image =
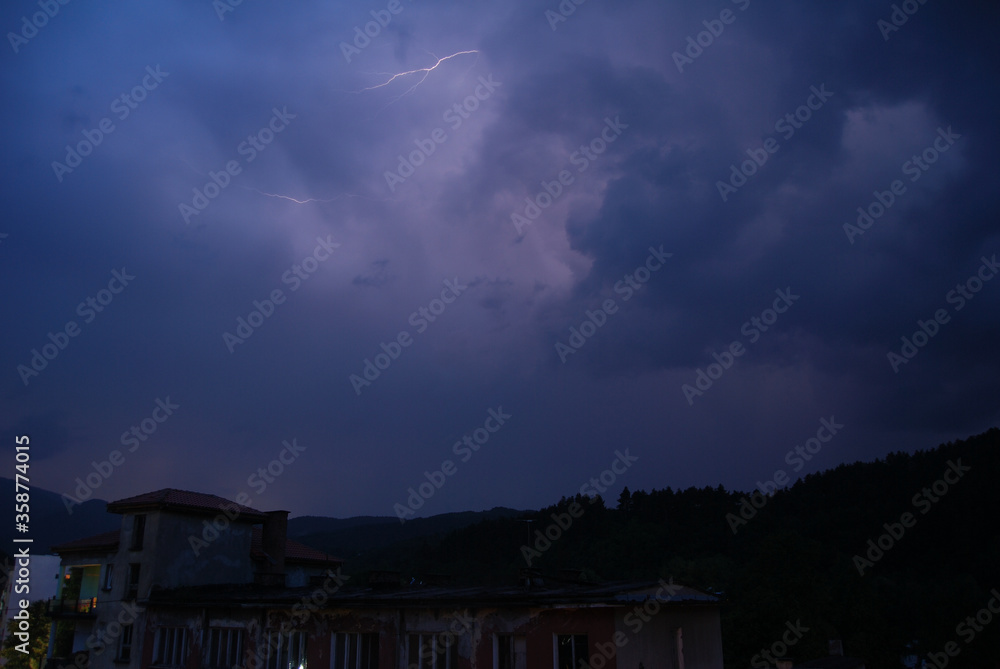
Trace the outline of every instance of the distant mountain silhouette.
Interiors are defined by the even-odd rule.
[[[417,518],[401,523],[396,516],[362,516],[343,519],[309,516],[289,519],[288,534],[297,541],[349,560],[365,553],[389,547],[401,542],[440,535],[484,521],[522,516],[526,512],[500,507],[486,511],[446,513],[424,518]]]
[[[5,547],[13,546],[12,539],[26,537],[32,538],[32,552],[36,554],[48,554],[53,545],[120,528],[121,517],[106,513],[106,501],[94,498],[72,506],[72,514],[68,510],[60,494],[30,485],[30,516],[29,531],[26,535],[17,532],[14,524],[13,503],[15,491],[14,479],[0,477],[0,499],[11,501],[10,511],[0,524],[0,539]]]
[[[400,541],[441,534],[486,520],[508,517],[524,513],[509,509],[497,508],[489,511],[449,513],[400,523],[396,516],[360,516],[345,518],[310,516],[291,518],[288,525],[288,534],[290,538],[335,555],[346,557],[389,546]],[[32,537],[34,553],[50,553],[51,546],[120,528],[120,515],[106,513],[106,500],[92,498],[68,510],[60,494],[32,486],[30,490],[30,521],[28,535],[17,533],[11,514],[8,522],[0,523],[0,539],[5,547],[13,546],[13,538]],[[0,498],[13,500],[15,483],[12,479],[0,477]]]

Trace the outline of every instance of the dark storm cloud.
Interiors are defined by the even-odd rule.
[[[616,447],[632,446],[644,463],[615,489],[697,485],[749,486],[781,465],[781,456],[831,412],[849,425],[817,467],[968,435],[995,423],[997,317],[1000,283],[988,282],[960,312],[945,297],[999,249],[995,172],[995,8],[928,2],[886,41],[876,25],[892,7],[859,3],[820,6],[758,3],[583,3],[565,21],[549,22],[559,3],[536,1],[501,5],[410,2],[346,61],[344,48],[385,4],[239,5],[219,19],[210,2],[104,8],[70,2],[16,52],[7,51],[0,76],[13,101],[0,111],[5,141],[1,264],[5,284],[4,427],[38,440],[38,483],[61,492],[167,396],[180,406],[100,492],[110,499],[170,485],[233,496],[294,437],[307,449],[254,503],[301,513],[384,513],[500,404],[513,417],[421,512],[547,504],[606,468]],[[952,319],[896,374],[885,356],[942,307]],[[842,227],[899,178],[908,190],[852,245]],[[681,390],[737,339],[747,351],[691,406]],[[610,298],[618,308],[564,364],[555,348]],[[25,385],[18,370],[72,320],[81,330]],[[901,166],[935,141],[940,127],[961,135],[914,183]],[[724,201],[716,185],[771,139],[780,147]],[[57,175],[52,165],[108,118],[116,127],[70,172]],[[735,18],[680,73],[674,57],[725,10]],[[743,330],[787,289],[800,298],[752,343]],[[614,286],[646,263],[651,248],[672,254],[628,300]],[[557,180],[563,170],[573,177],[528,226],[511,221]],[[79,305],[102,297],[114,270],[136,278],[89,319]],[[774,125],[808,103],[816,88],[830,92],[798,127]],[[1,25],[15,31],[35,4],[5,7]],[[170,73],[130,104],[151,67]],[[380,356],[377,376],[358,391],[352,381]],[[598,155],[579,157],[605,131]]]

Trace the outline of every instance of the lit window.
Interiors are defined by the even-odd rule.
[[[112,581],[113,571],[113,564],[105,564],[104,579],[102,586],[103,590],[110,591],[112,588],[113,579]]]

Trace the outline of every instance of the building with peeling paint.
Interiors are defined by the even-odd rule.
[[[60,589],[50,608],[54,619],[50,645],[50,668],[114,669],[466,669],[723,669],[719,603],[715,596],[671,582],[590,583],[542,580],[537,573],[526,572],[519,583],[504,587],[458,587],[439,577],[403,585],[396,573],[375,573],[360,584],[341,572],[342,561],[287,539],[287,511],[262,512],[212,495],[167,489],[109,503],[108,512],[122,514],[122,529],[53,548],[61,558]]]

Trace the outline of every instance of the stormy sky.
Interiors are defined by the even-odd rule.
[[[3,437],[31,436],[31,483],[63,494],[116,499],[166,486],[250,499],[253,507],[323,515],[389,515],[430,477],[440,484],[413,515],[550,504],[604,473],[611,504],[623,489],[719,485],[746,491],[782,472],[791,480],[844,463],[924,448],[984,431],[998,422],[999,271],[996,5],[970,2],[695,2],[530,0],[496,3],[417,0],[281,3],[230,0],[115,4],[19,0],[4,6],[0,272],[3,278]]]

